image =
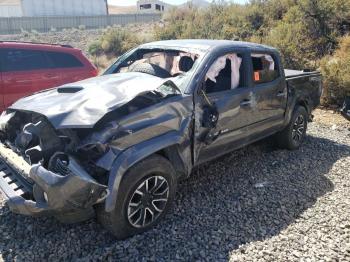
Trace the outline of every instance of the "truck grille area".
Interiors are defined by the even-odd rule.
[[[25,179],[20,175],[10,168],[6,162],[2,159],[0,157],[0,187],[1,187],[5,186],[8,190],[12,191],[11,194],[12,195],[20,196],[26,199],[31,200],[32,198],[32,185]]]

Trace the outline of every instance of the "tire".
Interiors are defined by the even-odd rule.
[[[276,135],[277,143],[280,148],[291,150],[295,150],[298,149],[304,140],[306,135],[307,126],[308,114],[305,108],[301,106],[297,106],[294,110],[293,114],[289,123],[281,132]]]
[[[175,197],[177,181],[175,171],[170,162],[160,155],[153,155],[138,163],[127,171],[122,180],[120,185],[115,208],[112,212],[106,212],[103,204],[97,208],[97,217],[100,223],[118,239],[124,239],[136,234],[141,233],[151,228],[159,222],[169,210]],[[153,190],[156,184],[159,186],[159,190],[154,190],[150,197],[146,192],[146,186],[148,185],[149,192]],[[166,186],[168,186],[168,193],[159,194],[166,191]],[[164,200],[160,201],[161,197],[163,199],[167,198],[166,203]],[[142,203],[137,207],[134,203]],[[140,224],[138,221],[139,215],[141,218]],[[140,191],[144,196],[139,195]],[[163,183],[162,187],[159,183]],[[145,208],[141,208],[144,204]],[[141,212],[136,210],[141,209]],[[150,212],[153,212],[153,217]],[[143,224],[144,221],[148,223]]]
[[[168,71],[157,65],[148,63],[139,63],[141,64],[137,64],[131,67],[129,71],[132,72],[137,72],[144,73],[156,76],[162,78],[167,78],[171,77],[171,75]]]

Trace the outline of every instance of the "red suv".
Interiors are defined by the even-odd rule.
[[[98,72],[96,67],[84,56],[81,50],[65,45],[42,44],[21,42],[6,42],[2,41],[0,44],[0,112],[9,106],[15,101],[20,98],[41,90],[58,86],[68,83],[77,81],[91,77],[97,76]]]

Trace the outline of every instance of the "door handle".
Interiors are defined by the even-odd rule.
[[[252,103],[251,100],[247,99],[244,99],[244,100],[240,102],[240,106],[242,107],[246,107],[251,106]]]

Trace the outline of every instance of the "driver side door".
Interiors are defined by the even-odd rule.
[[[212,62],[205,76],[202,80],[195,99],[195,112],[196,117],[195,124],[195,144],[194,149],[195,163],[199,164],[215,158],[230,151],[235,147],[242,145],[247,142],[247,135],[243,132],[243,128],[259,121],[256,113],[257,104],[254,100],[254,91],[250,84],[248,71],[250,73],[249,53],[231,51],[221,54]],[[208,76],[213,67],[217,66],[217,60],[234,54],[242,60],[239,69],[234,67],[227,58],[224,67],[220,72],[214,73],[215,77],[216,83],[208,82]],[[208,108],[215,108],[217,116],[217,123],[213,126],[208,126],[206,122],[208,120]],[[235,81],[231,81],[238,76],[239,73],[239,81],[238,86],[232,86]],[[213,119],[213,116],[209,116],[209,119]]]

